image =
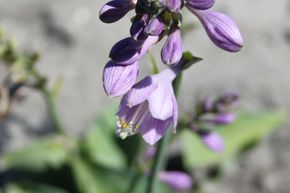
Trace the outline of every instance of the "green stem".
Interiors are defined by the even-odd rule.
[[[51,120],[53,123],[56,130],[59,134],[65,134],[65,131],[62,126],[58,117],[55,106],[53,97],[50,92],[45,89],[42,89],[41,91],[43,94],[46,101],[47,106],[49,115],[50,115]]]
[[[156,191],[156,186],[158,179],[158,174],[163,167],[164,165],[164,161],[166,149],[170,140],[171,132],[171,131],[172,130],[168,129],[165,135],[162,140],[158,143],[156,155],[154,159],[153,164],[151,171],[151,173],[148,180],[148,184],[147,188],[146,193],[155,193]],[[173,86],[176,97],[178,96],[178,94],[181,82],[182,77],[182,73],[180,73],[175,79],[173,83]]]

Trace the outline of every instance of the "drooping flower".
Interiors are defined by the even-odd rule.
[[[138,62],[132,63],[134,64],[123,66],[125,65],[120,65],[111,61],[109,61],[106,65],[103,72],[103,85],[104,89],[108,96],[115,97],[121,96],[127,93],[132,87],[135,83],[137,79],[138,73]]]
[[[205,11],[193,9],[190,5],[186,5],[188,9],[198,17],[205,29],[209,37],[215,45],[227,51],[231,52],[235,52],[239,51],[242,47],[243,43],[243,39],[238,27],[237,26],[233,20],[228,16],[222,13],[209,11],[207,10]]]
[[[187,6],[191,7],[192,9],[205,10],[211,8],[214,4],[214,0],[185,0]]]
[[[135,40],[134,38],[130,37],[124,39],[116,43],[112,48],[109,55],[112,60],[117,63],[121,65],[128,65],[133,63],[139,60],[152,46],[158,42],[159,38],[159,36],[149,36],[145,39],[139,40]]]
[[[117,133],[121,138],[125,138],[138,132],[142,135],[143,138],[148,144],[153,145],[164,135],[171,123],[173,123],[173,131],[174,133],[177,123],[177,103],[172,86],[172,82],[175,77],[177,72],[174,69],[168,68],[158,74],[149,76],[148,76],[137,84],[122,98],[117,114]]]
[[[167,7],[169,11],[174,12],[179,12],[182,4],[181,0],[167,0]]]
[[[131,10],[135,8],[136,4],[136,0],[112,0],[104,5],[101,9],[99,13],[99,17],[102,22],[107,23],[111,23],[115,22],[119,20],[123,17]]]
[[[194,131],[198,134],[202,141],[205,146],[212,151],[215,152],[219,153],[220,152],[224,149],[224,142],[220,135],[215,132],[211,131],[201,130],[197,130],[199,131]]]
[[[161,58],[164,64],[169,65],[176,65],[181,60],[182,56],[182,42],[180,33],[180,29],[176,28],[178,29],[173,30],[169,35],[168,38],[161,51]]]
[[[184,191],[189,190],[192,186],[192,181],[191,177],[187,174],[183,172],[177,171],[163,171],[158,174],[158,179],[162,182],[164,183],[171,188],[175,190]]]

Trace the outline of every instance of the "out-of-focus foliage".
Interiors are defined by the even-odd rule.
[[[240,152],[244,149],[255,143],[263,137],[279,127],[286,120],[286,116],[284,112],[276,111],[268,111],[270,112],[252,113],[248,113],[244,112],[238,113],[236,121],[232,124],[225,126],[220,126],[213,129],[221,135],[223,139],[225,144],[225,148],[223,152],[217,154],[207,149],[202,143],[199,137],[193,132],[187,131],[189,130],[184,130],[182,134],[183,148],[183,156],[185,161],[185,165],[189,168],[193,168],[202,166],[206,166],[223,162]]]

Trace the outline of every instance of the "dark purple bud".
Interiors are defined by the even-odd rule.
[[[154,35],[152,36],[160,35],[163,30],[163,25],[162,21],[158,18],[153,18],[155,19],[151,19],[146,27],[145,26],[144,32],[148,34],[149,35]]]
[[[188,6],[192,8],[192,9],[205,10],[211,8],[214,4],[214,0],[185,0],[187,5]]]
[[[197,133],[200,137],[204,145],[209,149],[214,152],[219,152],[223,151],[224,147],[224,142],[220,135],[214,132],[204,131],[205,130],[201,130],[197,132]]]
[[[146,25],[148,17],[148,14],[144,14],[140,19],[135,19],[130,29],[130,34],[135,40],[142,39],[143,35],[142,33],[144,28]]]
[[[139,60],[154,44],[158,42],[159,38],[158,36],[149,36],[145,39],[139,40],[135,40],[134,38],[130,37],[124,39],[116,43],[112,48],[109,55],[112,60],[120,65],[128,65],[133,63]]]
[[[179,12],[182,4],[181,0],[167,0],[167,7],[169,11],[174,12]]]
[[[179,29],[177,29],[170,33],[165,44],[164,45],[161,51],[161,58],[164,64],[171,65],[177,65],[180,60],[182,56],[182,42]]]
[[[212,41],[214,44],[223,49],[230,52],[236,52],[240,50],[241,50],[243,43],[243,39],[241,34],[237,26],[232,19],[228,16],[224,14],[218,12],[204,11],[192,9],[193,8],[187,5],[186,5],[188,9],[198,17],[205,29],[209,37]]]
[[[138,74],[138,64],[137,62],[130,65],[125,66],[117,64],[112,61],[109,61],[106,65],[103,72],[103,85],[104,89],[108,96],[115,97],[121,96],[128,92],[136,82]]]
[[[177,171],[163,171],[158,174],[158,179],[162,182],[164,183],[171,188],[175,190],[184,191],[189,190],[192,186],[192,181],[191,177],[187,174],[183,172]]]
[[[136,2],[137,1],[131,0],[114,0],[105,4],[101,9],[99,13],[99,17],[102,22],[107,23],[111,23],[115,22],[119,20],[123,17],[131,10],[135,8]]]

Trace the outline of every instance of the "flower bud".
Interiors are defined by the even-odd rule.
[[[229,124],[235,121],[235,114],[231,113],[221,113],[213,117],[211,117],[213,118],[209,121],[214,124],[221,125]]]
[[[187,5],[188,6],[192,8],[192,9],[205,10],[211,8],[214,4],[214,0],[185,0]]]
[[[161,33],[163,30],[163,25],[162,21],[158,18],[153,18],[155,19],[150,20],[147,26],[145,27],[144,32],[148,34],[149,35],[155,36],[161,34]]]
[[[183,172],[177,171],[163,171],[158,174],[158,179],[162,182],[169,186],[171,188],[175,190],[184,191],[189,190],[192,186],[192,181],[191,177],[187,174]]]
[[[179,29],[177,29],[170,33],[165,44],[164,45],[161,51],[161,58],[164,64],[170,65],[174,65],[178,64],[178,63],[182,57],[182,42]]]
[[[199,130],[197,133],[200,137],[204,145],[209,149],[214,152],[221,152],[224,148],[224,144],[223,140],[220,135],[214,132],[211,132],[203,130]]]
[[[136,4],[134,0],[112,0],[104,5],[101,9],[99,13],[99,17],[102,22],[107,23],[111,23],[115,22],[119,20],[123,17],[131,10],[135,8],[135,4]]]
[[[103,86],[105,91],[109,96],[114,97],[122,96],[123,95],[129,91],[135,83],[137,79],[138,73],[138,62],[126,66],[120,65],[111,61],[109,61],[106,65],[103,72]]]
[[[203,11],[196,10],[187,5],[187,8],[197,16],[201,22],[205,29],[209,37],[212,41],[214,44],[223,49],[230,52],[236,52],[240,50],[243,44],[243,39],[241,34],[237,26],[232,19],[228,16],[219,12]]]
[[[182,0],[167,0],[167,7],[169,11],[174,12],[179,12],[181,7],[182,2],[180,1]]]
[[[130,29],[130,35],[136,40],[142,39],[144,37],[143,30],[147,23],[148,15],[149,14],[144,14],[140,19],[138,18],[139,19],[134,19],[134,21]]]

